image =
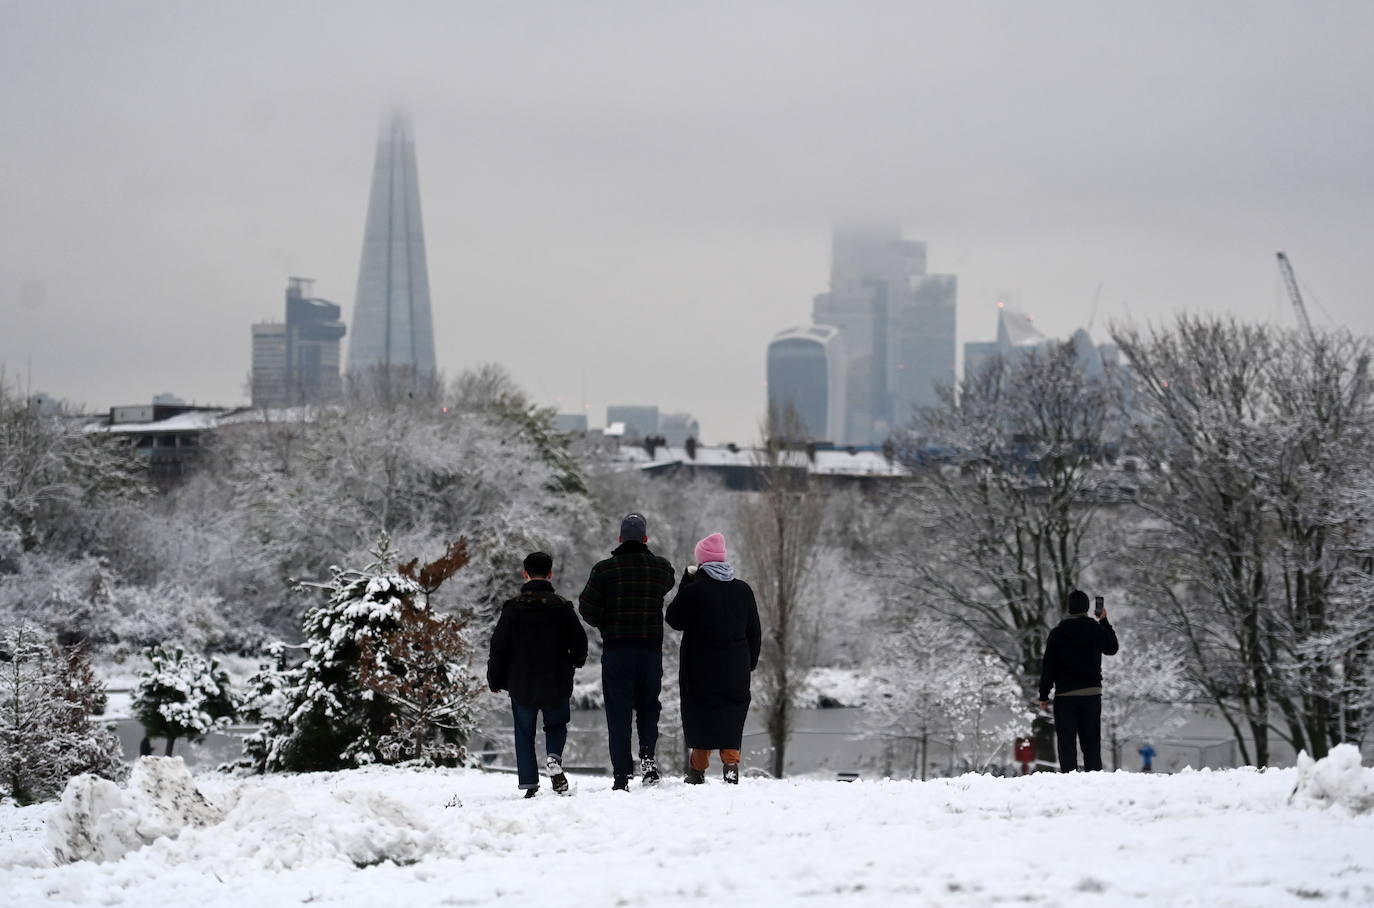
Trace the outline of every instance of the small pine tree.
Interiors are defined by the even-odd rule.
[[[181,648],[169,649],[161,644],[146,649],[145,654],[152,664],[142,674],[135,689],[133,705],[134,713],[149,736],[166,738],[166,756],[172,756],[176,739],[199,740],[216,727],[222,726],[235,716],[236,710],[228,676],[215,659],[186,654]]]
[[[103,710],[106,700],[103,684],[95,677],[83,647],[61,648],[34,626],[8,627],[0,637],[0,757],[0,789],[21,804],[58,797],[69,778],[86,772],[118,781],[126,774],[120,744],[113,732],[94,723],[91,718]]]
[[[466,539],[460,539],[437,561],[419,568],[416,560],[396,568],[389,541],[383,536],[371,564],[361,570],[335,569],[331,582],[322,587],[330,593],[329,602],[308,612],[304,623],[306,659],[297,668],[286,668],[278,650],[277,664],[249,680],[251,714],[265,723],[261,731],[246,743],[244,762],[260,771],[326,771],[371,763],[420,759],[449,763],[464,759],[463,744],[474,723],[473,704],[482,687],[470,669],[470,649],[463,634],[463,621],[434,613],[429,597],[468,562]]]

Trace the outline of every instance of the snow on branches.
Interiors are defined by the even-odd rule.
[[[332,580],[321,587],[330,594],[327,604],[311,609],[304,620],[305,660],[295,668],[284,667],[284,647],[273,650],[278,663],[249,680],[247,716],[264,724],[245,744],[245,763],[259,771],[313,771],[416,759],[451,764],[465,759],[465,740],[475,724],[473,705],[482,688],[470,667],[471,652],[460,617],[436,614],[429,597],[468,562],[465,538],[450,546],[442,558],[421,567],[414,560],[397,568],[389,540],[384,536],[364,569],[334,569]]]
[[[97,726],[91,719],[102,711],[106,701],[104,687],[96,678],[82,647],[61,648],[34,626],[7,627],[0,637],[0,791],[22,803],[58,797],[69,778],[84,773],[120,780],[125,772],[118,740],[110,730]]]
[[[141,674],[134,691],[133,712],[149,736],[166,739],[166,755],[171,757],[176,739],[199,740],[212,730],[227,724],[235,716],[236,708],[228,676],[216,660],[157,644],[145,651],[151,665]]]

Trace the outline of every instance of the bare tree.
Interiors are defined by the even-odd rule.
[[[967,629],[985,652],[996,655],[1022,679],[1028,694],[1040,670],[1044,641],[1052,621],[1066,609],[1069,593],[1079,585],[1093,558],[1103,555],[1100,513],[1109,500],[1098,492],[1105,476],[1099,468],[1118,433],[1114,417],[1117,387],[1113,380],[1088,377],[1071,343],[1026,353],[1017,360],[997,359],[955,389],[942,389],[942,406],[925,410],[901,448],[914,477],[904,489],[899,527],[885,557],[909,590],[912,609],[928,609]]]
[[[812,484],[806,454],[791,447],[781,439],[802,437],[798,429],[801,421],[793,409],[779,410],[771,407],[763,428],[764,442],[754,461],[761,488],[741,503],[739,522],[749,580],[754,587],[764,628],[764,643],[759,676],[771,749],[773,776],[784,776],[787,744],[794,722],[792,701],[804,681],[809,617],[804,593],[815,566],[823,514],[821,492]]]
[[[1374,515],[1374,501],[1358,491],[1358,477],[1370,459],[1374,415],[1366,379],[1370,342],[1343,334],[1300,334],[1227,320],[1184,316],[1168,327],[1149,331],[1118,327],[1113,333],[1135,370],[1142,421],[1138,444],[1161,465],[1141,502],[1156,524],[1140,535],[1138,574],[1165,621],[1187,643],[1193,677],[1231,725],[1246,762],[1269,763],[1271,729],[1319,757],[1336,741],[1359,739],[1366,721],[1357,679],[1368,677],[1369,649],[1374,632],[1360,579],[1369,573],[1371,549],[1359,531]]]

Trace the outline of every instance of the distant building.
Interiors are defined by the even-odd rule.
[[[964,344],[964,378],[968,380],[986,368],[988,363],[999,357],[1007,358],[1024,355],[1026,351],[1038,349],[1050,342],[1033,323],[1029,316],[1012,310],[999,301],[996,334],[995,340],[988,342],[969,342]]]
[[[657,434],[662,437],[668,446],[682,446],[689,437],[700,442],[700,427],[698,421],[688,413],[667,413],[660,416]]]
[[[986,369],[990,363],[999,357],[1011,365],[1036,352],[1042,352],[1063,341],[1045,337],[1034,324],[1029,316],[1012,310],[999,301],[996,340],[988,342],[969,342],[964,345],[964,379],[969,381]],[[1124,418],[1134,411],[1134,402],[1129,364],[1123,363],[1118,346],[1108,343],[1096,344],[1086,329],[1079,328],[1071,336],[1075,357],[1085,376],[1091,379],[1111,379],[1120,383]]]
[[[166,486],[186,475],[200,458],[205,438],[225,420],[243,412],[232,408],[208,407],[154,402],[146,404],[111,407],[107,416],[87,425],[84,431],[109,435],[127,440],[140,459],[147,464],[150,478],[160,485]]]
[[[28,399],[29,406],[32,410],[43,416],[53,416],[62,413],[62,402],[45,392],[35,392]]]
[[[554,429],[561,433],[585,433],[588,429],[588,419],[586,413],[564,413],[555,415],[553,421]]]
[[[634,443],[646,437],[659,434],[659,407],[649,405],[614,405],[607,408],[606,424],[608,429],[617,423],[623,423],[624,427],[623,441]]]
[[[260,323],[252,326],[252,363],[251,396],[253,405],[259,407],[279,407],[336,400],[341,390],[340,365],[340,341],[345,333],[340,307],[326,300],[310,298],[312,282],[308,279],[293,277],[288,282],[284,323]]]
[[[326,300],[311,297],[312,282],[308,279],[292,277],[289,282],[286,298],[287,357],[286,377],[288,401],[293,404],[335,400],[341,393],[340,361],[340,343],[346,331],[339,306]]]
[[[347,369],[356,371],[376,366],[409,368],[420,374],[435,374],[436,366],[429,287],[414,144],[408,118],[395,113],[382,125],[377,144],[352,323]]]
[[[938,403],[936,385],[953,385],[955,378],[957,279],[953,276],[926,274],[926,244],[903,239],[896,224],[872,224],[838,227],[833,236],[830,290],[815,297],[812,317],[815,324],[835,326],[843,337],[846,362],[845,423],[835,442],[862,445],[882,443],[893,431],[909,425],[917,409]]]
[[[286,402],[287,335],[285,323],[265,322],[252,325],[252,360],[250,393],[252,406],[264,408],[284,406]]]
[[[800,418],[805,440],[818,441],[842,438],[845,430],[846,382],[847,366],[840,329],[832,326],[818,325],[787,329],[776,336],[769,344],[767,362],[767,382],[769,407],[780,413],[790,406]]]

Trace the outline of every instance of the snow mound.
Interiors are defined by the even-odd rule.
[[[1354,744],[1344,743],[1336,746],[1323,759],[1315,760],[1304,751],[1297,758],[1297,782],[1293,796],[1322,806],[1341,805],[1355,813],[1362,813],[1374,810],[1374,769],[1362,768],[1360,751]]]
[[[127,790],[94,776],[81,776],[70,781],[58,810],[47,819],[47,840],[55,859],[61,863],[118,861],[132,852],[145,848],[156,862],[213,864],[229,859],[272,871],[290,870],[328,861],[345,861],[361,868],[388,862],[403,866],[446,851],[441,838],[421,814],[398,799],[376,791],[342,790],[300,805],[282,790],[257,783],[235,787],[220,807],[208,801],[197,788],[180,758],[143,758],[135,765]]]
[[[255,784],[238,788],[232,793],[224,820],[217,825],[189,831],[178,839],[157,844],[155,859],[172,864],[215,864],[230,861],[272,872],[295,870],[326,862],[344,861],[361,868],[387,863],[405,866],[444,852],[442,841],[423,816],[396,798],[374,791],[344,790],[301,804],[283,790]]]
[[[223,812],[204,798],[195,785],[180,757],[144,757],[135,764],[125,791],[110,781],[89,774],[71,778],[62,796],[60,807],[47,821],[47,841],[57,861],[67,863],[85,860],[98,862],[115,860],[162,837],[174,837],[187,827],[208,825],[220,821]]]

